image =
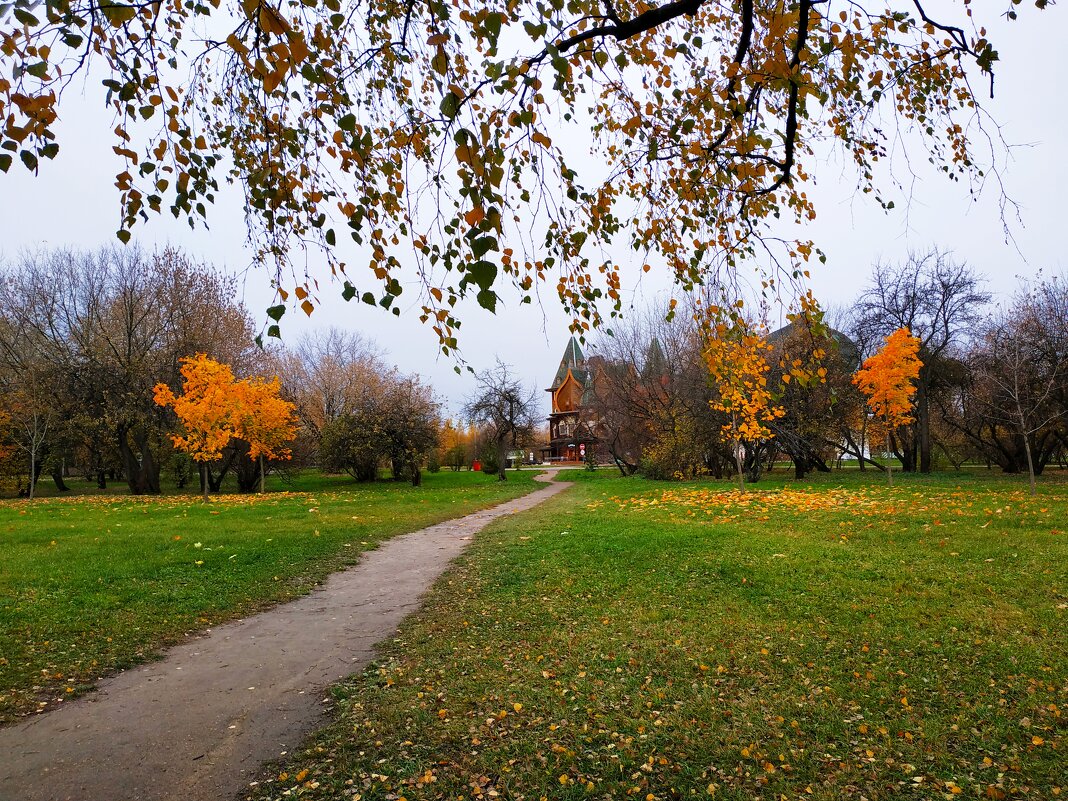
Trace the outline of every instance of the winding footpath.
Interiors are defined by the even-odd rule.
[[[567,482],[552,484],[498,506],[391,539],[366,554],[358,565],[334,575],[309,595],[254,616],[219,627],[167,652],[163,659],[101,681],[97,691],[62,708],[0,730],[0,800],[5,801],[216,801],[234,797],[256,778],[264,764],[293,749],[323,720],[323,690],[362,668],[373,658],[375,644],[393,634],[404,617],[419,607],[421,596],[481,529],[498,518],[528,510],[570,486]],[[555,469],[536,478],[551,483]]]

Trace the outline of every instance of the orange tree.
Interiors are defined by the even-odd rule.
[[[882,350],[865,360],[852,381],[867,397],[868,406],[883,427],[888,455],[891,451],[891,437],[896,428],[912,421],[912,399],[916,391],[914,382],[918,377],[923,364],[918,356],[921,343],[907,328],[900,328],[887,336]],[[892,468],[888,461],[887,468],[888,483],[892,486]]]
[[[745,488],[742,454],[743,450],[757,443],[771,439],[774,435],[767,424],[784,415],[783,407],[772,404],[773,398],[767,386],[767,374],[770,367],[764,355],[771,349],[765,339],[755,332],[741,318],[736,318],[730,323],[722,321],[706,326],[706,344],[703,355],[718,395],[710,402],[712,408],[727,415],[727,420],[722,429],[734,454],[741,490]]]
[[[265,477],[265,459],[291,459],[292,452],[285,444],[295,437],[297,420],[294,414],[295,405],[282,398],[279,378],[275,377],[269,380],[254,377],[235,384],[235,392],[237,408],[236,435],[249,444],[249,457],[259,463],[259,491],[263,493]]]
[[[967,0],[798,0],[784,3],[767,0],[529,0],[366,0],[352,7],[338,0],[222,0],[165,3],[13,0],[0,26],[0,171],[19,161],[32,172],[59,152],[57,122],[65,93],[80,73],[102,77],[103,99],[117,116],[113,151],[126,161],[116,180],[122,212],[119,239],[152,214],[169,213],[193,223],[205,219],[223,181],[241,184],[256,262],[266,264],[281,301],[267,311],[277,321],[291,302],[313,312],[319,278],[291,265],[290,253],[317,246],[345,295],[398,312],[403,283],[420,285],[422,318],[433,326],[445,351],[455,348],[459,297],[470,295],[492,310],[503,284],[515,285],[523,301],[533,300],[542,281],[554,284],[578,331],[601,322],[601,305],[621,309],[621,281],[611,254],[629,246],[688,287],[765,249],[782,266],[799,269],[819,251],[811,240],[781,240],[776,220],[806,224],[817,212],[805,186],[818,142],[855,164],[858,187],[889,210],[896,177],[876,163],[888,163],[888,141],[921,152],[952,180],[980,179],[990,167],[992,149],[975,122],[999,56],[983,25],[996,15],[1016,19],[1019,0],[980,4]]]
[[[181,359],[182,395],[176,395],[166,384],[160,383],[154,387],[154,400],[159,406],[172,407],[184,430],[184,435],[171,435],[174,445],[200,464],[204,501],[208,500],[209,485],[207,471],[208,462],[220,458],[222,452],[239,433],[239,401],[231,368],[210,358],[203,353]]]

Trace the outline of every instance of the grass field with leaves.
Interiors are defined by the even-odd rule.
[[[289,491],[250,495],[220,495],[207,506],[191,495],[136,497],[91,491],[66,497],[0,502],[0,537],[4,546],[0,574],[0,722],[9,722],[17,715],[44,710],[91,687],[98,677],[144,660],[193,632],[307,592],[331,572],[356,562],[361,554],[389,537],[493,505],[534,489],[532,472],[511,473],[508,482],[472,472],[426,474],[422,488],[389,481],[360,486],[343,476],[299,475]]]
[[[1068,796],[1068,482],[1051,475],[1033,498],[1020,482],[984,473],[903,478],[890,490],[877,474],[837,473],[798,483],[774,476],[743,494],[722,483],[660,484],[599,473],[575,473],[576,487],[530,512],[488,527],[369,671],[336,688],[337,720],[250,793],[255,799],[644,799],[813,799],[1052,798]]]

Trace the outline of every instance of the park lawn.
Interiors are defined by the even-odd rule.
[[[337,719],[250,792],[251,798],[466,799],[809,799],[1054,798],[1068,794],[1068,483],[1051,476],[1032,499],[1021,482],[982,474],[900,478],[892,491],[874,474],[836,474],[798,483],[775,477],[743,495],[724,482],[668,484],[616,478],[602,470],[534,510],[487,527],[368,671],[337,687]]]
[[[9,722],[19,715],[46,709],[91,687],[99,677],[149,658],[189,634],[304,593],[334,571],[356,562],[361,553],[389,537],[487,507],[533,490],[533,471],[511,472],[507,483],[473,472],[425,474],[423,487],[385,481],[363,486],[339,476],[300,475],[293,486],[303,491],[268,492],[262,495],[219,495],[206,506],[194,494],[147,497],[94,493],[63,498],[0,502],[0,540],[4,549],[0,571],[0,722]]]

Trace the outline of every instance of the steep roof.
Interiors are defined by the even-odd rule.
[[[654,337],[650,343],[645,356],[642,372],[642,379],[659,378],[667,374],[667,360],[659,339]]]
[[[584,385],[587,379],[586,360],[575,337],[572,336],[567,345],[549,391],[556,391],[564,381],[570,370],[578,382]]]

